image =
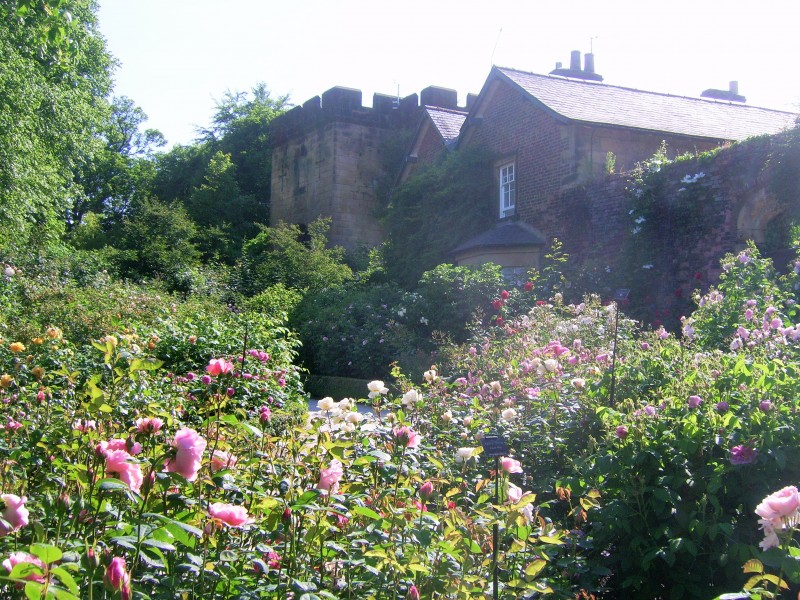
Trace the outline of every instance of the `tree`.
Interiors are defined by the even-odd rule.
[[[35,238],[40,241],[55,240],[63,230],[65,219],[75,197],[80,194],[72,167],[89,153],[96,132],[107,110],[105,99],[110,89],[112,61],[96,28],[95,5],[89,0],[10,0],[1,6],[0,40],[0,106],[0,248],[21,244]]]
[[[256,224],[268,224],[271,177],[271,153],[269,141],[269,122],[282,112],[287,104],[287,97],[272,98],[265,85],[261,82],[249,93],[229,92],[218,102],[211,126],[200,131],[200,137],[193,145],[176,147],[155,159],[156,168],[150,191],[152,195],[166,202],[178,201],[184,205],[199,228],[199,245],[205,258],[217,258],[231,264],[240,256],[243,242],[257,233]]]
[[[344,263],[344,249],[340,247],[327,248],[327,232],[330,226],[330,219],[320,218],[309,224],[306,233],[298,226],[281,223],[275,227],[265,228],[254,238],[245,243],[243,251],[240,288],[243,293],[250,295],[258,293],[271,286],[280,283],[289,288],[305,291],[336,287],[353,278],[352,270]]]
[[[106,229],[120,222],[131,210],[132,206],[148,194],[154,174],[154,149],[165,144],[164,136],[157,130],[140,128],[147,118],[143,110],[127,97],[115,97],[112,102],[106,118],[95,136],[87,153],[75,168],[75,177],[82,193],[74,198],[68,223],[71,228],[79,224],[87,211],[104,215]]]
[[[137,280],[154,277],[161,277],[171,290],[188,291],[192,275],[191,270],[199,265],[200,254],[193,240],[196,236],[197,230],[185,209],[179,205],[171,205],[155,200],[146,200],[132,217],[125,220],[121,227],[121,236],[118,244],[120,268],[123,274]]]

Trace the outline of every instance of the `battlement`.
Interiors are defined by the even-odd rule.
[[[415,93],[402,98],[390,95],[375,93],[371,107],[363,106],[361,90],[346,87],[336,86],[295,107],[273,120],[270,125],[271,140],[273,145],[283,144],[290,138],[304,134],[316,128],[332,122],[348,122],[386,129],[400,129],[415,126],[422,106],[436,106],[442,108],[457,109],[457,92],[451,89],[434,86],[426,87],[419,95]]]

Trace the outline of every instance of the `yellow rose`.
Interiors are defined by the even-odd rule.
[[[0,378],[0,387],[5,388],[6,388],[10,387],[13,381],[13,376],[7,374],[3,374]]]
[[[9,345],[9,350],[13,353],[18,353],[22,352],[26,349],[24,345],[20,342],[14,342]]]

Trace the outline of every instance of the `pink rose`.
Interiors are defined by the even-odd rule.
[[[5,523],[0,522],[0,536],[4,536],[10,533],[18,530],[28,524],[29,511],[25,507],[26,497],[22,497],[12,494],[1,494],[0,498],[3,504],[1,516]]]
[[[625,425],[621,425],[616,428],[616,435],[620,440],[624,440],[627,437],[628,433],[627,427]]]
[[[772,521],[781,519],[794,515],[800,507],[800,495],[796,487],[792,486],[788,486],[766,497],[757,507],[755,513],[764,519]]]
[[[398,444],[410,448],[414,448],[418,447],[421,441],[421,437],[409,427],[403,426],[394,429],[393,433]]]
[[[140,443],[121,438],[115,438],[104,442],[100,442],[96,449],[99,453],[105,455],[111,451],[122,450],[133,456],[142,453],[142,447]]]
[[[505,472],[510,474],[513,473],[522,473],[523,471],[520,461],[513,459],[509,457],[502,457],[500,461],[501,469]]]
[[[106,475],[116,474],[117,478],[127,484],[130,489],[139,494],[143,481],[143,477],[139,463],[130,462],[132,456],[124,450],[111,450],[106,453]]]
[[[111,590],[120,592],[122,600],[130,600],[131,596],[131,588],[130,575],[127,570],[125,560],[120,557],[113,557],[107,568],[104,576],[104,580],[106,584]]]
[[[735,465],[742,465],[754,463],[758,454],[757,449],[743,445],[738,445],[731,448],[729,461]]]
[[[30,564],[40,569],[40,573],[32,573],[24,578],[44,584],[45,580],[44,575],[45,564],[37,557],[25,552],[13,552],[7,559],[3,561],[3,567],[10,573],[16,565],[23,564]]]
[[[241,527],[254,522],[254,519],[250,518],[245,507],[222,503],[214,503],[209,506],[208,511],[212,518],[219,521],[228,526],[233,527]]]
[[[519,502],[523,496],[522,489],[517,486],[513,484],[509,483],[508,485],[507,494],[508,501],[513,504],[515,504]]]
[[[419,496],[424,500],[429,499],[433,493],[433,485],[431,481],[428,481],[421,486],[420,485],[419,492]]]
[[[155,434],[159,432],[163,426],[163,420],[159,418],[141,418],[136,421],[136,428],[138,433],[147,434]]]
[[[214,450],[211,460],[211,471],[217,471],[235,466],[237,461],[237,457],[227,452],[220,450]]]
[[[165,463],[165,471],[178,473],[190,481],[194,481],[201,467],[202,461],[202,455],[206,448],[207,444],[206,440],[195,431],[188,428],[181,428],[175,435],[172,445],[175,449],[175,457],[168,459]]]
[[[406,596],[406,600],[420,600],[420,594],[416,586],[412,584],[409,588]]]
[[[217,376],[223,374],[228,374],[235,368],[233,363],[223,358],[218,359],[211,359],[206,369],[207,373],[212,376]]]
[[[343,475],[343,467],[341,462],[335,459],[330,464],[329,468],[321,470],[320,476],[320,480],[317,487],[319,489],[328,491],[332,494],[337,493],[339,482]]]

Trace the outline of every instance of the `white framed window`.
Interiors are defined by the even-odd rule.
[[[500,218],[504,218],[509,217],[515,214],[515,200],[516,196],[515,187],[515,163],[509,163],[500,167],[499,172],[499,214]]]

